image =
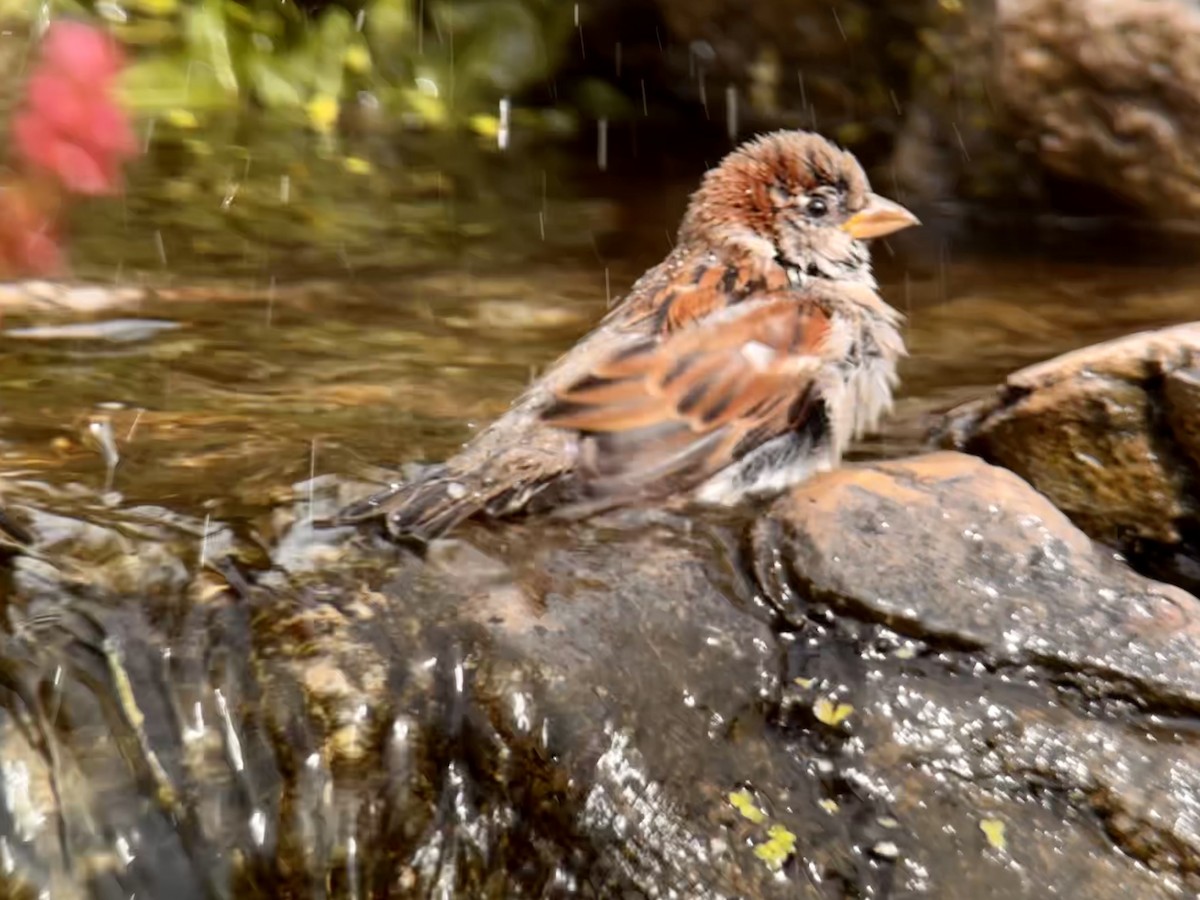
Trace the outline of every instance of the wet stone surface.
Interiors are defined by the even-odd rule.
[[[1133,335],[1082,349],[1015,372],[989,397],[963,404],[948,413],[936,430],[940,444],[977,454],[1026,478],[1093,537],[1130,554],[1142,566],[1172,580],[1194,586],[1200,524],[1200,502],[1196,428],[1200,406],[1196,367],[1200,345],[1200,325],[1193,323]]]
[[[1189,594],[1136,576],[1094,545],[1016,476],[961,454],[938,454],[848,469],[814,480],[751,521],[624,515],[571,526],[532,522],[493,531],[472,527],[419,557],[367,535],[312,530],[305,503],[279,509],[253,545],[244,529],[208,522],[207,570],[189,580],[145,578],[140,596],[115,577],[76,580],[70,572],[88,559],[95,574],[117,565],[88,555],[105,532],[151,572],[162,568],[142,539],[196,571],[200,523],[159,515],[155,531],[135,531],[111,519],[56,519],[54,553],[12,561],[2,656],[3,837],[12,865],[3,877],[8,894],[54,886],[56,896],[275,893],[381,896],[543,897],[1026,896],[1177,897],[1195,888],[1200,833],[1195,620],[1200,606]],[[38,543],[50,529],[25,503],[12,505]],[[334,508],[341,486],[327,480],[311,488],[318,505]]]

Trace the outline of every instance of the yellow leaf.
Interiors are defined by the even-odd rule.
[[[837,703],[824,697],[817,700],[813,707],[814,714],[819,721],[832,727],[836,727],[846,720],[854,712],[854,708],[851,704]]]
[[[140,11],[153,16],[165,16],[175,12],[178,8],[178,0],[136,0],[133,6]]]
[[[804,689],[810,689],[816,682],[816,678],[810,678],[796,677],[793,679],[795,684]]]
[[[404,91],[404,97],[409,106],[425,125],[432,126],[443,124],[447,118],[446,106],[438,95],[432,94],[418,90]]]
[[[310,125],[318,132],[324,134],[330,133],[337,121],[339,113],[339,105],[337,99],[327,94],[317,94],[306,104],[306,111]]]
[[[753,798],[749,791],[743,789],[729,793],[728,797],[729,801],[741,814],[745,818],[755,824],[762,823],[766,818],[765,813],[755,805]]]
[[[342,160],[344,169],[351,174],[366,175],[370,174],[373,170],[372,164],[367,160],[357,157],[347,157]]]
[[[478,114],[471,117],[469,121],[470,127],[477,133],[486,138],[495,138],[499,131],[499,121],[497,117],[490,115],[482,114]]]
[[[164,116],[167,123],[177,128],[184,129],[194,129],[198,127],[199,122],[195,114],[189,110],[178,108],[167,110]]]
[[[818,806],[831,815],[836,814],[839,810],[839,806],[836,801],[827,798],[818,801]]]
[[[782,825],[772,825],[768,831],[768,840],[754,848],[754,852],[757,857],[765,862],[770,869],[778,871],[795,850],[796,836]]]
[[[366,48],[359,44],[353,44],[346,49],[343,58],[344,65],[348,70],[360,74],[368,72],[372,67],[372,61],[369,53]]]
[[[1006,850],[1007,846],[1007,842],[1005,833],[1006,825],[1002,820],[994,818],[986,818],[980,821],[979,826],[989,844],[994,848],[1001,851]]]

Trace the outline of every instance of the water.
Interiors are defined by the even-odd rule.
[[[667,251],[686,198],[709,157],[657,157],[645,145],[600,174],[582,149],[501,154],[469,146],[440,154],[437,140],[415,140],[387,152],[367,176],[356,176],[314,153],[302,163],[277,161],[278,147],[266,138],[253,150],[218,144],[231,159],[164,182],[162,153],[145,167],[125,204],[92,209],[77,223],[75,265],[81,276],[143,285],[145,298],[82,316],[16,308],[3,316],[3,458],[8,468],[54,484],[102,485],[105,463],[84,435],[95,417],[110,418],[121,457],[113,487],[131,502],[157,502],[194,514],[211,503],[266,508],[276,490],[309,474],[315,441],[317,473],[366,474],[410,459],[441,459],[502,410],[523,386],[601,316],[608,302]],[[862,453],[894,455],[919,447],[927,412],[986,390],[1015,368],[1091,342],[1200,315],[1200,266],[1180,263],[1188,249],[1157,248],[1154,233],[1124,234],[1100,223],[962,224],[944,212],[922,211],[926,225],[875,248],[884,297],[907,314],[906,338],[912,356],[905,364],[897,414]],[[132,340],[18,338],[12,330],[132,316],[179,323],[180,328]],[[241,220],[222,210],[217,189],[202,203],[202,185],[218,186],[239,158]],[[287,204],[273,193],[283,167],[309,174],[294,177]]]

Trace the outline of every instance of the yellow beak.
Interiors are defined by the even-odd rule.
[[[840,226],[854,238],[862,240],[883,236],[920,223],[916,216],[903,206],[876,194],[872,193],[867,196],[867,205]]]

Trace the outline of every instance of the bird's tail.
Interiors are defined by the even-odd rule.
[[[412,481],[391,484],[385,489],[343,508],[333,520],[338,525],[356,524],[381,518],[394,538],[428,542],[440,537],[464,520],[486,508],[492,498],[489,493],[468,481],[458,477],[443,465],[428,468]]]

